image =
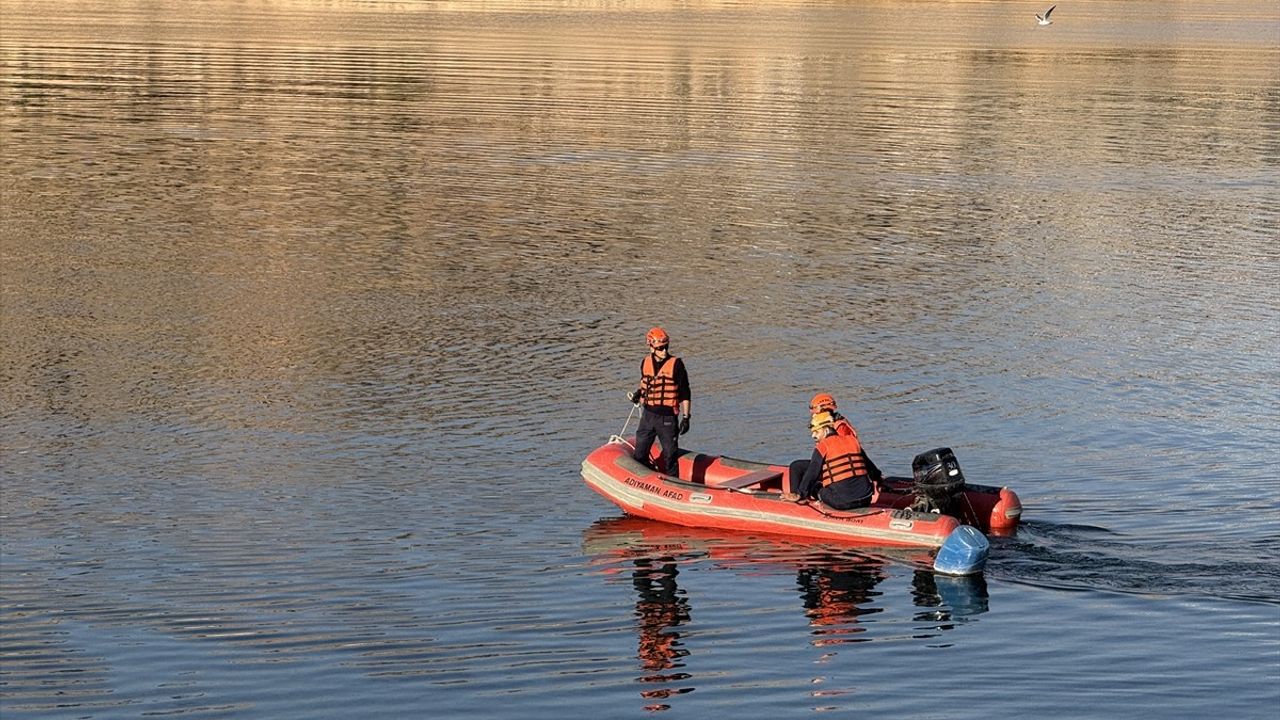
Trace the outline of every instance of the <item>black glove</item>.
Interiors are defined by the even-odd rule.
[[[684,435],[690,430],[690,415],[683,415],[680,419],[678,429],[678,435]]]
[[[627,398],[631,404],[638,404],[641,394],[639,389],[637,389],[627,394]]]

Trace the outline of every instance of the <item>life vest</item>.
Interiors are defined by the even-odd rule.
[[[863,456],[860,444],[856,436],[837,435],[828,435],[816,444],[816,448],[823,458],[822,483],[824,487],[857,477],[864,477],[869,474]]]
[[[835,420],[833,426],[837,434],[841,436],[852,437],[857,440],[857,435],[856,431],[848,420],[843,417],[836,414]]]
[[[663,406],[668,407],[677,412],[680,406],[678,386],[674,378],[677,357],[671,354],[656,369],[653,354],[646,356],[642,364],[641,392],[645,406],[659,407]]]

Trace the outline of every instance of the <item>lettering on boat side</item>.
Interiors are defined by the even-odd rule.
[[[690,495],[689,500],[694,503],[705,504],[710,504],[712,501],[712,496],[707,494],[695,493]]]
[[[675,490],[668,489],[664,489],[652,484],[644,482],[636,478],[629,477],[624,481],[629,485],[653,494],[659,495],[666,498],[681,500],[685,499],[683,494]]]
[[[659,494],[660,490],[657,486],[647,483],[645,483],[633,477],[628,477],[625,481],[627,484],[632,486],[654,494]]]

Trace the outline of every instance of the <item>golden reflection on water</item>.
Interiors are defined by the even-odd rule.
[[[506,375],[507,357],[522,357],[534,375],[554,374],[560,352],[572,347],[599,388],[618,382],[614,347],[627,326],[676,321],[704,355],[765,367],[760,392],[786,395],[803,378],[772,387],[768,369],[794,345],[818,347],[889,376],[860,390],[889,400],[937,388],[930,351],[902,337],[968,326],[991,347],[1009,343],[1000,364],[1034,375],[1039,358],[1080,354],[1064,337],[1144,345],[1183,301],[1204,298],[1223,325],[1204,345],[1258,353],[1249,307],[1268,296],[1277,157],[1277,11],[1254,3],[1093,4],[1060,10],[1052,28],[1038,29],[1007,3],[511,4],[368,3],[164,4],[4,3],[3,92],[4,365],[20,407],[44,406],[82,418],[144,415],[181,426],[258,427],[304,433],[394,410],[412,419],[402,433],[468,406],[496,406],[528,391]],[[893,356],[867,355],[888,337]],[[1115,307],[1146,308],[1127,322]]]
[[[1208,313],[1225,318],[1223,343],[1254,353],[1248,306],[1266,297],[1277,159],[1277,11],[1256,3],[1096,3],[1060,10],[1052,28],[1038,28],[1008,3],[411,3],[121,4],[4,2],[3,78],[5,365],[20,399],[89,415],[184,408],[220,425],[308,428],[309,416],[363,418],[357,407],[396,407],[427,423],[420,395],[473,405],[474,377],[502,376],[505,356],[523,355],[535,373],[552,372],[562,346],[533,338],[563,338],[591,365],[593,382],[614,383],[612,344],[625,325],[679,319],[711,356],[766,363],[796,341],[850,356],[885,335],[969,324],[998,339],[1010,316],[1030,315],[1016,335],[1044,341],[1099,332],[1145,342],[1149,319],[1169,315],[1164,304],[1208,296],[1227,283],[1241,292],[1215,295]],[[342,386],[366,378],[412,389],[407,395],[375,398]],[[525,391],[504,378],[484,385],[487,405]],[[1136,304],[1151,307],[1129,327],[1111,308]],[[1044,348],[1002,361],[1031,366]],[[655,316],[647,298],[656,291],[670,303]]]

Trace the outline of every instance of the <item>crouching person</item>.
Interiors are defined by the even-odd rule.
[[[789,468],[790,492],[783,497],[797,502],[818,499],[831,508],[843,510],[865,507],[871,503],[875,485],[880,479],[880,472],[867,456],[856,436],[837,434],[835,420],[830,412],[820,412],[812,416],[810,429],[815,442],[815,448],[810,459],[794,461]]]

